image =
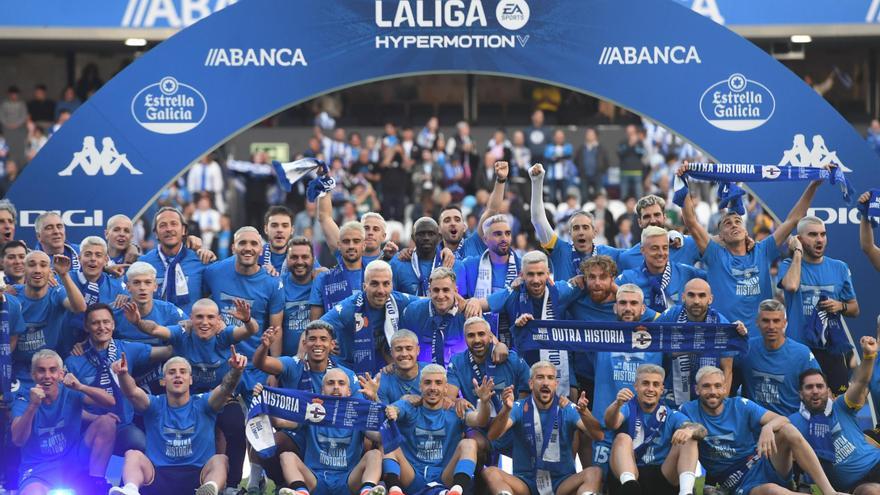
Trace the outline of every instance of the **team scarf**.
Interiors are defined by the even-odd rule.
[[[483,252],[479,260],[478,271],[474,294],[474,297],[483,299],[492,294],[493,267],[491,261],[488,249]],[[502,312],[496,315],[490,314],[488,319],[497,321],[496,327],[497,335],[500,340],[507,345],[510,346],[512,342],[512,337],[510,327],[511,323],[506,312]],[[505,277],[505,286],[509,287],[518,275],[518,261],[515,253],[511,250],[508,255],[508,262]]]
[[[13,382],[12,363],[12,353],[10,340],[11,334],[9,319],[9,307],[5,293],[0,293],[0,395],[1,393],[0,402],[10,403],[12,399],[12,386]]]
[[[561,461],[560,448],[560,423],[561,409],[558,403],[558,397],[554,394],[553,400],[547,412],[548,417],[547,426],[552,425],[550,432],[545,432],[534,398],[530,396],[523,405],[523,424],[526,434],[527,440],[531,441],[533,448],[530,453],[536,470],[536,481],[540,495],[552,495],[552,483],[548,483],[550,476],[550,471],[557,467]],[[532,412],[527,411],[531,405]]]
[[[190,303],[189,291],[185,274],[181,265],[182,261],[187,254],[187,250],[185,246],[181,245],[177,254],[170,258],[165,256],[162,251],[161,247],[157,248],[157,253],[165,269],[161,299],[174,304],[179,307],[185,307]]]
[[[547,349],[543,348],[538,351],[538,360],[552,362],[557,368],[557,394],[567,396],[571,385],[571,381],[569,361],[570,357],[568,352],[555,349]],[[540,320],[554,320],[559,307],[558,302],[558,289],[553,285],[546,283],[543,295]],[[516,319],[525,314],[534,313],[531,298],[524,283],[519,287],[516,305]]]
[[[399,314],[397,302],[391,293],[385,303],[385,315],[383,326],[376,325],[372,333],[368,332],[370,324],[366,315],[366,307],[365,298],[363,292],[357,295],[355,306],[354,320],[355,326],[353,349],[353,371],[359,374],[366,372],[375,373],[384,366],[383,352],[391,341],[392,336],[399,328]]]
[[[102,356],[100,352],[93,346],[91,339],[88,339],[84,350],[84,356],[97,372],[91,386],[101,389],[112,395],[117,400],[112,410],[121,420],[123,417],[123,396],[120,389],[117,375],[112,370],[111,365],[119,359],[118,350],[115,339],[111,339],[109,342],[106,356]]]
[[[718,366],[721,360],[716,356],[702,356],[686,353],[672,357],[672,396],[676,406],[692,400],[692,392],[696,374],[699,368],[706,365]],[[672,309],[676,322],[681,323],[691,322],[689,315],[683,305],[676,305]],[[709,308],[705,318],[704,323],[719,324],[719,313],[713,308]]]
[[[90,306],[99,302],[100,300],[100,287],[104,282],[107,274],[101,273],[97,281],[93,282],[89,281],[82,271],[76,271],[77,277],[86,306]]]
[[[297,388],[299,390],[314,392],[315,387],[312,378],[312,373],[308,359],[302,360],[303,366],[303,370]],[[329,359],[324,373],[334,368],[334,364],[332,359]]]
[[[478,363],[469,349],[465,351],[473,376],[479,384],[482,384],[484,378],[493,378],[495,374],[491,372],[497,367],[492,360],[492,354],[494,351],[494,345],[490,344],[484,357],[483,363]],[[493,393],[491,401],[492,410],[490,416],[494,418],[501,409],[502,405],[497,393]]]
[[[668,304],[665,292],[671,280],[672,269],[671,265],[671,261],[668,261],[661,275],[656,275],[650,272],[644,262],[641,268],[642,273],[649,282],[650,288],[647,304],[648,307],[658,312],[663,312],[668,308]]]
[[[660,435],[668,417],[668,408],[664,405],[658,405],[653,413],[643,413],[637,397],[633,397],[628,403],[628,411],[627,432],[632,440],[635,457],[639,459],[644,455],[648,448],[655,440]]]
[[[453,252],[457,261],[463,261],[466,256],[463,249],[464,245],[464,237],[459,242],[458,246],[456,248]],[[439,243],[438,249],[441,250],[447,247],[444,240]]]
[[[79,257],[74,247],[69,244],[65,243],[63,247],[63,255],[68,257],[71,261],[71,270],[79,270],[81,266],[80,262]],[[37,251],[41,251],[45,252],[41,245],[41,244],[38,240],[34,246],[33,250]],[[50,254],[50,260],[53,260],[53,258]]]
[[[827,400],[824,410],[818,413],[811,413],[801,401],[799,412],[808,424],[806,435],[806,439],[815,452],[817,456],[821,460],[833,463],[835,460],[835,453],[833,443],[832,421],[833,419],[833,400]]]
[[[444,315],[440,315],[435,313],[433,302],[428,303],[429,317],[425,323],[423,335],[431,334],[431,341],[430,356],[425,355],[425,351],[420,352],[419,360],[426,361],[445,366],[446,336],[449,327],[458,312],[458,307],[454,306]]]
[[[432,263],[431,272],[422,274],[421,272],[417,250],[413,250],[410,261],[412,269],[419,282],[416,296],[425,297],[429,295],[429,281],[431,273],[436,268],[442,265],[441,248],[437,247],[434,259]]]
[[[269,265],[274,267],[272,264],[272,252],[270,243],[267,242],[263,245],[261,257],[263,266]],[[286,259],[279,271],[279,276],[284,277],[288,272]]]
[[[355,397],[338,397],[322,395],[300,390],[264,387],[261,393],[252,397],[246,425],[246,437],[261,457],[269,459],[274,455],[276,449],[273,430],[269,417],[276,417],[303,425],[320,426],[381,432],[383,447],[389,452],[397,448],[402,440],[396,422],[386,420],[386,406],[378,403]]]
[[[328,167],[321,161],[311,157],[307,157],[291,162],[282,163],[277,161],[272,160],[272,167],[275,173],[278,184],[284,191],[290,192],[294,184],[313,172],[322,172],[326,175],[329,170]],[[309,200],[314,203],[314,198]]]
[[[571,249],[571,263],[572,273],[576,274],[580,273],[580,265],[583,259],[593,257],[598,255],[598,244],[593,243],[592,249],[589,254],[578,251],[572,242]]]
[[[552,320],[531,320],[517,336],[517,349],[521,351],[549,348],[579,352],[679,352],[718,355],[735,352],[743,354],[748,351],[748,338],[738,335],[735,324],[636,322],[595,322]]]
[[[718,208],[733,211],[740,215],[745,215],[746,210],[743,198],[747,192],[733,182],[723,182],[718,184],[717,192]]]
[[[326,274],[324,280],[324,285],[322,288],[322,296],[325,313],[330,311],[335,305],[344,299],[352,295],[353,291],[346,276],[346,269],[343,260],[339,259],[337,265]],[[363,264],[360,272],[363,272]]]
[[[805,342],[809,347],[826,351],[832,354],[843,354],[850,350],[851,346],[844,330],[841,315],[837,313],[830,313],[820,309],[817,303],[812,313],[803,326]],[[819,295],[818,302],[829,300],[828,295]]]
[[[125,252],[122,252],[122,253],[116,256],[109,256],[108,266],[122,265],[125,261]]]
[[[880,218],[880,189],[871,189],[868,202],[864,203],[859,202],[856,206],[861,218],[867,218],[873,227],[877,227],[880,223],[877,218]]]
[[[856,192],[847,180],[841,167],[834,167],[831,171],[824,168],[751,164],[711,163],[701,163],[690,163],[685,175],[694,179],[717,182],[766,182],[823,180],[840,187],[845,201],[850,203]]]

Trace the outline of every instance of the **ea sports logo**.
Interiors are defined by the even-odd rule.
[[[496,16],[499,23],[503,28],[510,30],[519,30],[527,24],[530,16],[530,11],[528,3],[524,0],[502,0],[497,4],[496,11]]]

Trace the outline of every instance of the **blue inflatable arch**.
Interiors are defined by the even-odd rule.
[[[100,231],[106,218],[116,212],[138,215],[162,188],[200,156],[270,114],[330,90],[403,75],[441,73],[484,73],[545,81],[610,100],[658,122],[699,146],[717,161],[745,163],[779,163],[785,156],[809,166],[831,152],[851,170],[848,177],[861,189],[868,188],[870,170],[879,170],[876,156],[838,113],[791,72],[744,38],[674,2],[663,0],[434,0],[250,0],[239,2],[192,25],[160,44],[112,79],[77,111],[71,120],[53,137],[16,182],[9,195],[20,210],[20,233],[27,238],[36,215],[43,210],[61,210],[73,240]],[[865,297],[878,278],[859,251],[856,211],[842,202],[838,191],[824,185],[814,202],[814,212],[828,222],[829,255],[850,262],[857,288]],[[802,192],[802,183],[760,184],[754,188],[777,215],[784,216]],[[873,332],[873,314],[866,306],[854,334]]]

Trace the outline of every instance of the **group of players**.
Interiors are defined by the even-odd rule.
[[[438,217],[414,221],[411,248],[401,250],[386,239],[385,222],[378,213],[337,227],[328,194],[318,198],[317,219],[339,263],[329,270],[316,265],[310,240],[293,234],[293,212],[277,205],[266,212],[263,232],[244,226],[234,234],[232,257],[220,260],[187,234],[183,214],[171,208],[160,209],[152,223],[158,247],[141,255],[131,244],[132,222],[122,214],[109,218],[104,238],[89,236],[76,245],[68,243],[61,217],[49,211],[36,219],[36,246],[15,240],[15,210],[0,204],[0,230],[5,287],[0,314],[4,414],[4,463],[11,462],[13,446],[20,448],[20,495],[42,495],[76,480],[79,492],[123,495],[179,493],[237,493],[247,450],[251,468],[246,493],[261,493],[264,476],[272,477],[281,494],[489,493],[493,495],[692,493],[701,465],[706,475],[705,489],[745,495],[792,493],[795,471],[827,495],[838,489],[860,494],[880,494],[880,448],[864,436],[855,416],[870,397],[880,398],[880,379],[874,372],[878,343],[873,337],[861,338],[861,361],[845,350],[809,339],[815,324],[858,315],[859,307],[846,263],[823,255],[828,242],[823,221],[805,214],[819,183],[811,183],[783,222],[765,240],[750,239],[741,215],[722,214],[717,237],[711,237],[697,219],[691,197],[681,211],[687,236],[668,229],[664,200],[653,195],[636,204],[642,242],[627,250],[594,244],[593,216],[580,210],[570,218],[565,240],[548,224],[543,203],[543,166],[532,166],[531,220],[542,249],[519,256],[512,249],[511,226],[501,207],[508,170],[506,162],[495,163],[495,186],[475,232],[467,235],[462,210],[448,206]],[[750,341],[748,353],[716,356],[651,352],[574,352],[551,349],[517,352],[515,343],[530,320],[733,323]],[[381,402],[403,438],[398,447],[384,450],[379,433],[272,419],[276,450],[266,458],[248,446],[245,436],[246,404],[266,386]],[[112,454],[125,455],[121,486],[109,487],[103,476]],[[512,472],[497,467],[501,455],[512,457]],[[784,291],[785,303],[772,299],[776,283]],[[775,276],[771,265],[786,255]]]

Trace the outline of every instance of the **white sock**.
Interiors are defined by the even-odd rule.
[[[591,491],[584,491],[586,492],[582,492],[581,495],[595,495],[595,493]]]
[[[636,480],[636,478],[634,474],[630,472],[623,472],[619,477],[621,485],[622,485],[632,480]]]
[[[132,494],[139,494],[139,490],[138,486],[132,483],[128,482],[123,486],[123,490],[127,493]]]
[[[257,488],[262,480],[263,474],[263,469],[261,465],[254,463],[250,463],[250,473],[247,486],[249,488]]]
[[[680,488],[679,493],[681,495],[686,495],[694,493],[695,477],[695,473],[691,471],[687,471],[680,473],[679,478],[679,484]]]

